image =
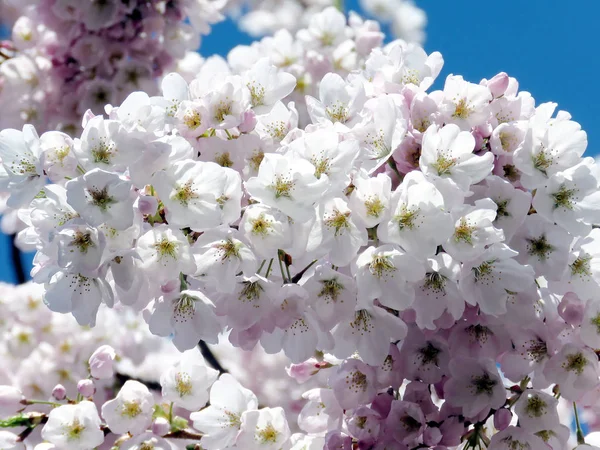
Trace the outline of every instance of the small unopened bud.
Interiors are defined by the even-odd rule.
[[[83,396],[83,397],[88,398],[94,395],[95,391],[95,387],[94,382],[90,379],[83,379],[78,382],[77,387],[78,392]]]
[[[155,435],[162,436],[166,435],[170,430],[170,425],[168,421],[164,418],[160,417],[157,417],[152,424],[152,431]]]
[[[153,215],[156,213],[158,206],[158,199],[153,196],[140,196],[138,202],[138,208],[141,213],[145,215]]]
[[[487,82],[487,86],[492,94],[494,98],[498,98],[504,94],[508,86],[509,82],[509,77],[505,72],[501,72],[495,76]]]
[[[102,345],[92,354],[89,360],[90,374],[97,379],[106,379],[110,378],[114,375],[113,362],[116,356],[115,350],[110,345]]]
[[[294,379],[301,384],[305,382],[320,370],[320,364],[315,358],[311,358],[299,364],[291,364],[286,370],[289,376]]]
[[[438,444],[441,440],[443,436],[439,428],[435,427],[427,427],[423,434],[423,443],[428,446],[434,446]]]
[[[239,131],[243,133],[248,133],[254,130],[257,122],[255,113],[253,110],[249,110],[243,113],[242,122],[238,127]]]
[[[14,414],[21,409],[23,409],[23,404],[21,403],[24,398],[22,392],[18,389],[14,387],[6,385],[0,385],[0,417],[5,418],[3,417],[9,416]]]
[[[576,294],[572,292],[566,292],[558,306],[558,315],[568,324],[574,326],[579,326],[583,320],[585,307]]]
[[[52,393],[53,399],[60,400],[58,401],[63,400],[66,396],[66,389],[62,384],[58,384],[53,388]]]
[[[494,426],[497,430],[502,431],[506,429],[509,426],[512,419],[512,413],[509,409],[505,408],[501,408],[494,413],[494,419],[493,417]]]

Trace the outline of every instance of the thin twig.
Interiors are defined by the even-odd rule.
[[[14,233],[11,237],[11,257],[16,277],[18,284],[22,284],[26,282],[27,278],[25,272],[25,270],[22,263],[20,250],[16,247],[15,242],[16,236]]]
[[[198,346],[203,356],[208,363],[221,374],[228,372],[220,363],[208,346],[204,340],[199,340]]]

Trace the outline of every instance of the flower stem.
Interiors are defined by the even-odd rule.
[[[581,427],[578,414],[578,410],[575,402],[573,402],[573,406],[574,414],[576,425],[576,431],[577,441],[579,445],[584,444],[585,444],[585,441],[582,428]]]

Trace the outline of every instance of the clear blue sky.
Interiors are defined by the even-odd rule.
[[[530,91],[537,102],[556,101],[561,109],[569,111],[588,133],[590,154],[596,154],[600,145],[600,132],[598,106],[600,95],[600,83],[594,81],[600,71],[599,45],[600,39],[598,20],[600,16],[600,0],[578,0],[569,2],[553,0],[499,0],[493,1],[471,0],[417,0],[417,4],[427,11],[428,18],[426,50],[430,52],[437,50],[443,54],[445,61],[444,69],[436,86],[441,87],[448,73],[460,74],[470,81],[477,82],[482,78],[489,78],[502,70],[518,79],[522,90]],[[251,42],[250,38],[239,32],[231,21],[214,26],[214,33],[203,39],[201,53],[206,56],[216,53],[224,55],[237,44]],[[0,280],[11,282],[14,278],[6,237],[0,239]],[[347,8],[357,9],[357,0],[347,3]]]

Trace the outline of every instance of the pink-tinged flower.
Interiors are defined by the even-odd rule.
[[[59,448],[68,448],[76,450],[84,450],[101,445],[104,441],[104,434],[101,429],[101,422],[95,404],[86,400],[74,405],[65,405],[55,408],[49,413],[48,420],[41,432],[42,438]]]
[[[241,425],[241,417],[244,412],[258,409],[258,402],[256,396],[249,390],[243,387],[229,374],[223,374],[212,386],[210,393],[210,406],[190,415],[194,428],[202,432],[201,445],[208,450],[218,450],[235,444]]]
[[[419,405],[408,401],[393,400],[390,411],[385,421],[385,432],[390,433],[397,442],[407,444],[415,441],[423,434],[425,427],[425,418]]]
[[[20,402],[25,399],[21,391],[15,387],[6,385],[0,385],[0,417],[6,417],[10,416],[14,414],[18,411],[24,408],[23,404]]]
[[[506,399],[506,394],[504,386],[493,360],[489,359],[477,359],[459,356],[452,359],[449,364],[450,378],[444,385],[444,395],[446,400],[450,405],[462,408],[463,415],[468,418],[476,418],[485,415],[491,409],[497,409],[503,405]]]
[[[329,384],[332,388],[339,405],[344,409],[351,409],[361,405],[369,404],[374,398],[376,393],[376,384],[375,370],[363,362],[357,359],[348,359],[329,377]]]
[[[511,426],[493,436],[488,447],[491,450],[510,450],[521,447],[533,450],[546,450],[548,447],[541,438],[533,434],[526,428]]]
[[[236,445],[241,448],[252,450],[266,449],[271,450],[278,450],[289,438],[291,434],[285,415],[283,408],[277,407],[275,408],[263,408],[259,410],[246,411],[242,414],[240,430],[236,440]]]
[[[162,388],[163,399],[185,409],[192,411],[198,410],[205,406],[209,398],[209,389],[216,380],[219,374],[217,370],[209,368],[196,347],[183,353],[178,361],[162,374],[160,380]]]
[[[600,369],[598,365],[598,358],[591,349],[573,344],[567,342],[559,352],[552,356],[545,366],[544,373],[548,381],[559,384],[561,395],[568,400],[575,402],[579,400],[588,392],[592,390],[600,384]]]
[[[116,397],[112,400],[107,401],[102,407],[102,415],[107,424],[114,433],[122,434],[128,432],[135,436],[143,432],[151,425],[154,402],[153,397],[147,387],[139,382],[132,380],[127,380]]]

